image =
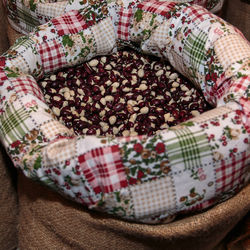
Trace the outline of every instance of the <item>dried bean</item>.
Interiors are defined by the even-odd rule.
[[[70,128],[74,129],[76,134],[99,135],[104,135],[113,134],[117,136],[134,136],[140,134],[144,134],[153,135],[157,130],[164,129],[199,115],[206,110],[210,108],[200,93],[184,78],[178,73],[166,62],[162,62],[155,58],[140,55],[132,51],[120,51],[108,56],[100,56],[78,66],[59,71],[40,81],[40,85],[44,93],[46,101],[54,113],[59,119],[63,123]]]

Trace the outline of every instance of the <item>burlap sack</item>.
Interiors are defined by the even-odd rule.
[[[18,187],[19,205],[19,228],[18,233],[20,250],[37,249],[129,249],[137,248],[138,249],[214,249],[223,239],[247,213],[250,209],[250,184],[233,198],[200,214],[178,220],[172,223],[165,225],[145,225],[127,222],[113,218],[113,217],[88,210],[77,204],[66,200],[56,193],[43,186],[28,179],[21,174],[19,177]],[[8,27],[8,35],[12,44],[19,35],[15,31]]]
[[[166,225],[145,225],[125,222],[106,215],[84,209],[82,206],[64,199],[59,195],[45,187],[31,181],[22,175],[19,178],[18,193],[20,202],[19,223],[19,246],[21,250],[36,249],[125,249],[202,249],[202,250],[214,248],[239,221],[242,218],[246,215],[250,208],[250,184],[233,198],[203,213],[182,219]]]
[[[224,2],[224,4],[223,8],[221,11],[222,17],[230,23],[240,29],[248,40],[250,40],[250,31],[249,27],[250,21],[250,1],[248,0],[228,0]]]
[[[7,250],[11,250],[17,248],[17,216],[18,212],[17,201],[17,196],[15,187],[13,179],[13,173],[14,167],[11,163],[4,150],[0,144],[0,181],[1,185],[0,192],[0,249]]]
[[[0,249],[9,250],[14,249],[17,245],[17,197],[15,188],[13,184],[13,175],[11,170],[14,170],[14,167],[11,168],[11,162],[7,156],[2,146],[0,144],[0,182],[1,186],[0,191]],[[5,28],[6,28],[6,16],[2,4],[1,0],[0,2],[0,54],[4,52],[9,46],[8,39]]]

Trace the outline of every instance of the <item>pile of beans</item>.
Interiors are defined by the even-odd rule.
[[[54,113],[64,125],[74,130],[75,134],[128,136],[145,134],[150,135],[154,134],[159,130],[165,129],[196,116],[210,108],[201,94],[190,82],[174,70],[170,64],[153,57],[142,55],[134,51],[124,50],[108,56],[100,56],[78,66],[70,68],[64,69],[47,77],[39,82],[44,94],[46,101]]]

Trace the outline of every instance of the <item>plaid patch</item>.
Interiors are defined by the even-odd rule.
[[[140,2],[137,6],[138,9],[141,9],[145,11],[151,12],[155,14],[159,14],[163,16],[167,16],[165,15],[173,8],[174,8],[177,3],[167,1],[163,1],[149,0],[150,1],[145,1],[141,3]]]
[[[111,17],[108,17],[92,27],[92,30],[94,35],[97,48],[96,55],[101,54],[110,53],[115,46],[116,42],[115,38],[115,34],[113,26]]]
[[[176,207],[175,195],[173,181],[172,183],[171,177],[165,177],[152,181],[148,182],[138,185],[131,186],[131,191],[133,200],[135,215],[136,218],[142,218],[148,216],[156,216],[165,212],[173,211]]]
[[[228,91],[230,87],[231,83],[231,79],[227,79],[218,87],[217,88],[217,84],[218,80],[216,83],[214,87],[210,93],[209,91],[209,95],[210,95],[212,99],[214,97],[215,98],[215,102],[218,102],[219,99],[223,97],[227,92],[228,94]]]
[[[95,193],[105,192],[106,193],[115,191],[128,186],[126,176],[122,162],[120,154],[120,150],[118,145],[113,146],[98,148],[92,150],[84,154],[79,156],[78,159],[80,166],[86,178],[92,187]]]
[[[250,162],[250,155],[245,152],[242,153],[242,154],[236,157],[235,155],[225,160],[222,160],[217,163],[215,167],[216,177],[216,191],[217,193],[226,192],[232,189],[243,182],[244,172],[246,170],[246,166],[249,166]]]
[[[24,123],[29,117],[29,115],[23,107],[16,109],[14,105],[12,104],[11,104],[5,108],[5,111],[0,117],[1,130],[0,131],[2,135],[3,138],[9,143],[15,142],[16,141],[24,136],[29,130],[28,126]]]
[[[43,158],[44,160],[43,165],[47,167],[49,167],[73,158],[76,154],[76,139],[70,139],[64,138],[66,139],[59,139],[58,141],[52,142],[45,148],[46,151],[44,152],[45,154]]]
[[[240,36],[236,34],[229,34],[231,35],[224,36],[217,40],[214,44],[214,48],[217,56],[224,69],[226,69],[231,66],[234,62],[240,61],[246,58],[250,58],[250,49],[249,42],[245,40]]]
[[[249,87],[250,79],[250,75],[246,76],[244,76],[239,79],[233,79],[236,81],[233,81],[230,87],[230,92],[233,93],[239,93],[243,94],[246,93],[246,92]]]
[[[215,16],[212,13],[208,12],[205,8],[198,6],[188,6],[188,7],[183,9],[183,13],[187,14],[190,20],[192,20],[193,23],[197,21],[197,19],[199,23],[200,23],[204,21],[208,18],[213,18],[214,20]]]
[[[40,53],[41,57],[42,64],[44,69],[45,73],[49,72],[54,71],[61,68],[66,65],[66,60],[65,55],[63,50],[62,45],[55,40],[51,40],[53,41],[45,42],[44,42],[38,45],[38,52]]]
[[[193,132],[188,128],[185,128],[174,131],[175,137],[169,140],[167,147],[169,160],[172,167],[178,164],[184,165],[184,170],[191,169],[198,166],[202,165],[202,160],[204,160],[204,157],[211,155],[211,152],[207,137],[202,130]]]
[[[120,18],[119,20],[117,34],[118,32],[118,39],[124,40],[128,41],[129,39],[129,27],[131,23],[131,18],[133,13],[133,9],[131,8],[126,8],[122,7],[120,10],[119,14]]]
[[[59,122],[55,120],[52,120],[40,126],[42,132],[48,140],[52,140],[56,138],[58,135],[71,136],[74,134],[66,127]]]
[[[16,93],[25,94],[30,94],[36,97],[42,101],[45,102],[43,94],[36,81],[30,76],[23,76],[14,79],[10,81],[13,85],[16,92]]]
[[[76,10],[72,10],[61,16],[51,20],[51,21],[55,26],[58,32],[59,37],[60,36],[68,34],[73,34],[77,33],[82,30],[88,28],[88,26],[84,20],[82,15]]]
[[[62,15],[64,12],[65,14],[65,8],[68,2],[66,1],[61,2],[57,1],[55,4],[55,2],[49,3],[50,2],[43,3],[39,3],[37,4],[36,13],[38,13],[40,15],[52,18]]]
[[[201,30],[197,36],[192,32],[187,39],[185,43],[183,51],[183,55],[188,63],[189,62],[190,62],[190,66],[195,70],[198,70],[201,64],[204,65],[205,65],[205,61],[204,60],[206,51],[205,50],[205,45],[208,38],[206,33],[202,31]]]
[[[34,28],[40,24],[39,19],[34,11],[32,11],[27,7],[24,5],[22,1],[16,1],[16,8],[17,9],[13,10],[15,17],[19,19],[21,28],[22,28],[28,32],[34,31],[33,30]]]

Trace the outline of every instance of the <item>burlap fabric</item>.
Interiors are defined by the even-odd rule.
[[[79,205],[63,199],[61,196],[40,185],[29,180],[20,174],[18,189],[18,193],[20,202],[19,221],[19,245],[20,249],[93,249],[202,249],[210,249],[214,248],[250,209],[250,184],[237,195],[231,199],[203,213],[182,219],[166,225],[144,225],[126,222],[95,212],[86,210]]]
[[[5,152],[4,148],[0,144],[0,182],[1,186],[0,191],[0,248],[5,250],[14,249],[17,245],[17,197],[15,187],[13,184],[14,181],[12,171],[13,173],[14,168],[11,163],[11,162]],[[0,54],[4,52],[8,47],[8,38],[5,31],[6,25],[6,15],[3,9],[2,3],[0,0]]]
[[[179,219],[172,223],[165,225],[145,225],[125,222],[106,215],[84,209],[82,206],[66,200],[59,195],[45,187],[33,182],[21,175],[20,174],[18,183],[19,211],[19,222],[18,233],[20,250],[33,249],[131,249],[135,248],[140,249],[214,249],[218,244],[247,213],[250,209],[250,185],[242,190],[241,192],[231,199],[205,212],[190,217]],[[8,34],[11,45],[19,35],[8,26]],[[244,249],[249,249],[246,244]]]
[[[17,197],[12,174],[11,170],[14,170],[14,166],[12,166],[11,162],[8,158],[3,148],[0,144],[0,181],[1,185],[0,192],[0,249],[6,250],[13,249],[17,246],[17,215],[18,211],[17,202]]]

